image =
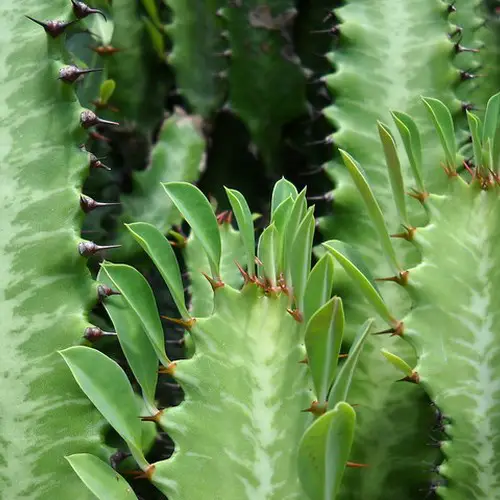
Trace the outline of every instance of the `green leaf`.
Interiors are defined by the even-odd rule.
[[[289,264],[292,281],[293,295],[296,300],[296,307],[303,312],[304,297],[304,293],[307,280],[311,267],[311,261],[312,247],[315,227],[314,220],[314,207],[310,207],[299,226],[294,240],[291,246],[290,262]]]
[[[488,101],[484,118],[484,124],[482,134],[482,140],[483,144],[489,139],[493,146],[497,135],[498,121],[500,110],[500,92],[491,97]]]
[[[101,265],[108,277],[113,282],[113,288],[116,288],[141,321],[147,335],[150,340],[157,355],[163,365],[167,367],[170,363],[165,351],[164,335],[162,326],[154,296],[150,286],[144,277],[134,268],[128,265],[105,262]]]
[[[354,373],[363,347],[373,324],[373,320],[371,319],[363,324],[358,333],[353,344],[350,349],[347,358],[340,371],[328,396],[328,409],[334,408],[336,404],[347,399]]]
[[[156,53],[161,60],[165,57],[165,45],[164,36],[162,32],[158,28],[152,20],[142,15],[142,20],[150,37],[153,47]]]
[[[292,245],[296,235],[299,226],[305,215],[307,210],[306,189],[304,188],[294,201],[285,231],[283,247],[283,267],[285,274],[286,281],[291,283],[291,271],[289,265],[292,249]]]
[[[329,253],[325,253],[319,260],[313,268],[307,280],[304,296],[304,312],[303,310],[304,320],[307,322],[317,310],[325,304],[331,297],[333,285],[334,265],[333,257]]]
[[[156,4],[155,0],[141,0],[142,3],[147,13],[151,20],[158,29],[162,29],[162,22],[159,15],[158,8]]]
[[[271,216],[273,216],[275,211],[282,202],[290,196],[291,196],[294,201],[298,195],[298,191],[294,185],[286,179],[282,178],[275,184],[272,195],[271,204]]]
[[[375,227],[385,256],[396,275],[400,269],[392,243],[383,216],[380,206],[376,200],[369,184],[356,162],[346,151],[339,150],[353,180],[364,201],[369,215]]]
[[[406,197],[400,162],[394,140],[387,126],[379,121],[377,123],[380,138],[382,143],[390,178],[391,186],[397,210],[400,218],[405,225],[408,226],[408,215],[406,205]]]
[[[142,390],[143,396],[151,411],[155,409],[155,393],[158,376],[158,358],[139,318],[121,295],[111,295],[104,300],[103,304],[115,328],[121,346],[128,363]],[[106,268],[101,267],[97,276],[99,282],[112,288],[113,284],[107,273]]]
[[[147,464],[141,452],[142,434],[141,423],[136,396],[125,373],[118,364],[99,351],[91,348],[80,346],[74,346],[59,352],[70,369],[76,381],[82,390],[92,402],[98,410],[124,440],[131,446],[131,451],[141,467]]]
[[[137,500],[137,496],[134,493],[132,488],[122,476],[106,463],[95,456],[90,454],[82,453],[65,457],[71,466],[92,493],[100,500]]]
[[[278,233],[277,262],[277,275],[284,271],[284,253],[286,241],[286,229],[288,225],[294,201],[291,196],[290,196],[281,203],[273,213],[271,221],[275,226]]]
[[[276,283],[277,269],[279,250],[279,234],[274,224],[270,224],[263,232],[260,237],[258,247],[258,256],[263,265],[260,274],[261,277],[266,277],[274,286]]]
[[[334,408],[317,419],[306,431],[299,445],[298,458],[298,473],[304,489],[310,500],[335,500],[339,491],[346,464],[349,458],[354,436],[356,415],[352,407],[344,402],[340,402]]]
[[[197,187],[191,184],[183,182],[171,182],[162,184],[165,190],[188,223],[196,233],[208,257],[213,278],[218,279],[220,274],[221,244],[217,221],[209,201]]]
[[[99,94],[99,98],[102,103],[105,104],[107,103],[113,94],[116,87],[116,84],[114,80],[108,79],[101,83]]]
[[[150,224],[140,222],[125,225],[139,244],[150,257],[158,269],[167,285],[175,303],[182,317],[186,320],[190,317],[185,303],[184,288],[178,262],[174,252],[169,242],[160,231]]]
[[[402,112],[392,112],[391,114],[398,129],[405,148],[412,172],[417,187],[421,192],[425,192],[425,188],[422,173],[422,150],[420,137],[420,133],[416,124],[410,116]]]
[[[342,266],[346,272],[357,285],[362,293],[368,301],[372,304],[374,308],[381,317],[390,324],[394,324],[395,320],[388,310],[387,306],[376,288],[369,279],[343,252],[344,246],[341,242],[332,240],[322,244],[327,250],[333,254],[333,255]]]
[[[405,375],[410,377],[413,373],[413,369],[403,359],[396,355],[390,352],[385,349],[381,349],[381,352],[386,359],[397,369]]]
[[[326,401],[328,392],[333,382],[338,363],[338,359],[342,341],[345,321],[341,298],[333,297],[314,314],[309,321],[306,328],[305,341],[309,367],[311,372],[315,388],[317,401],[321,403]]]
[[[482,158],[481,135],[481,122],[477,116],[470,112],[466,111],[469,128],[471,134],[473,147],[474,157],[474,163],[478,168],[481,164]]]
[[[233,189],[225,188],[226,192],[237,222],[240,234],[242,238],[247,258],[247,271],[250,276],[255,275],[255,237],[253,220],[251,211],[246,200],[240,192]]]
[[[453,119],[449,110],[441,101],[433,98],[426,98],[422,97],[422,101],[423,101],[430,114],[444,150],[448,167],[454,171],[456,170],[456,143]]]

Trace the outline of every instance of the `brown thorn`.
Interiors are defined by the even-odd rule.
[[[347,467],[358,468],[367,467],[370,465],[366,464],[359,463],[347,461],[346,464]]]
[[[95,52],[100,55],[111,55],[117,52],[119,52],[123,49],[116,48],[110,45],[105,45],[107,46],[94,46],[88,47]]]
[[[75,20],[68,22],[59,21],[55,20],[43,22],[35,19],[27,15],[25,17],[39,25],[44,29],[47,34],[53,38],[57,38],[59,36],[70,26],[79,21]]]
[[[97,116],[94,112],[89,110],[86,110],[80,113],[80,120],[81,126],[85,129],[89,128],[96,125],[119,125],[119,123],[117,122],[102,119]]]
[[[419,384],[420,380],[420,377],[418,373],[419,372],[413,371],[411,375],[398,380],[398,382],[404,381],[409,382],[415,384]]]
[[[94,154],[90,153],[89,152],[90,156],[89,167],[92,169],[96,169],[101,168],[110,172],[111,168],[102,163]]]
[[[95,131],[90,131],[89,134],[89,136],[96,140],[110,143],[111,141],[112,140],[103,135]],[[110,167],[109,170],[111,170]]]
[[[309,364],[309,360],[307,356],[305,358],[298,362],[300,364]]]
[[[176,362],[171,362],[167,367],[163,366],[160,366],[158,373],[162,374],[166,374],[172,376],[174,375],[175,371],[177,365]]]
[[[409,271],[405,270],[406,271],[400,271],[398,275],[390,277],[384,278],[376,278],[375,281],[379,281],[394,282],[402,286],[406,286],[408,283]]]
[[[407,195],[417,200],[422,204],[424,204],[429,195],[429,193],[425,192],[421,192],[412,188],[412,192],[407,192]]]
[[[349,356],[346,352],[346,354],[339,354],[338,358],[340,359],[347,358]]]
[[[242,267],[237,261],[234,261],[238,269],[244,280],[244,283],[245,285],[252,281],[249,275]]]
[[[207,279],[211,286],[213,291],[215,291],[217,289],[225,286],[224,282],[222,282],[220,278],[214,279],[204,272],[202,272],[202,275]]]
[[[287,308],[287,311],[297,322],[302,323],[304,319],[303,316],[303,314],[297,309],[291,310],[293,309]]]
[[[114,295],[121,295],[121,292],[118,291],[113,289],[106,285],[98,285],[97,291],[98,297],[98,299],[102,301],[103,300],[108,297]]]
[[[83,337],[88,340],[92,342],[93,342],[105,336],[112,336],[116,337],[118,335],[114,332],[110,332],[104,331],[101,328],[93,326],[94,327],[88,327],[84,330],[84,334]]]
[[[230,210],[226,210],[217,215],[216,219],[219,225],[223,225],[224,223],[231,224],[233,216],[232,212]]]
[[[141,421],[150,422],[154,422],[159,423],[161,417],[164,412],[164,410],[159,410],[155,415],[149,416],[140,416]]]
[[[78,244],[78,250],[81,256],[88,257],[92,256],[98,252],[110,249],[120,248],[123,245],[108,245],[100,246],[93,242],[89,241],[85,241]]]
[[[405,230],[405,232],[401,233],[391,234],[390,236],[394,238],[400,238],[405,239],[408,241],[412,241],[414,238],[415,233],[417,228],[413,227],[409,227],[403,226]]]
[[[194,324],[195,324],[196,320],[195,318],[190,318],[186,321],[182,319],[173,318],[165,316],[159,316],[163,319],[167,320],[171,322],[179,325],[186,329],[186,330],[190,330]]]
[[[82,209],[86,214],[92,211],[97,208],[121,205],[117,202],[99,202],[85,195],[81,194],[80,197],[80,205]]]
[[[145,471],[139,470],[134,470],[124,471],[124,474],[127,475],[131,476],[135,479],[146,479],[151,480],[154,472],[155,470],[155,466],[154,464],[150,464]]]
[[[62,67],[59,71],[59,74],[58,79],[59,79],[66,83],[72,84],[85,74],[102,71],[102,68],[95,68],[81,69],[76,66],[72,65]]]
[[[393,336],[398,336],[402,337],[404,332],[404,324],[402,321],[398,321],[396,325],[396,326],[390,328],[382,331],[373,333],[373,335],[377,335],[390,334],[391,338]]]
[[[103,17],[106,22],[107,20],[105,15],[101,10],[93,8],[82,2],[81,1],[71,0],[74,15],[79,19],[84,18],[92,14],[98,14]]]
[[[311,413],[316,416],[320,416],[326,413],[327,409],[327,402],[323,403],[319,403],[318,401],[313,401],[310,407],[300,411],[303,412],[307,412]]]

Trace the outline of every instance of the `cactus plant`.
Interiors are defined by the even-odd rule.
[[[79,148],[86,135],[85,128],[99,119],[79,105],[70,81],[64,77],[71,68],[64,49],[65,33],[77,26],[78,20],[72,13],[71,3],[65,0],[46,2],[24,0],[0,5],[0,21],[2,36],[3,71],[0,78],[2,91],[1,158],[0,174],[2,179],[0,252],[1,262],[0,309],[2,313],[2,407],[0,420],[2,432],[0,494],[4,498],[28,498],[32,499],[67,498],[90,499],[91,495],[74,477],[63,455],[82,451],[104,458],[109,452],[102,442],[105,422],[80,394],[77,386],[66,374],[66,368],[56,351],[79,343],[88,325],[87,312],[97,300],[98,285],[91,280],[83,253],[99,249],[91,245],[82,245],[79,235],[83,216],[79,203],[81,186],[89,171],[89,155]]]
[[[272,204],[272,221],[260,237],[256,259],[252,218],[246,200],[235,190],[227,190],[239,226],[245,261],[239,264],[244,283],[240,291],[222,282],[220,265],[222,253],[220,231],[211,206],[197,188],[185,183],[166,183],[163,187],[191,226],[206,255],[209,267],[206,278],[214,290],[213,309],[203,318],[190,316],[185,303],[178,265],[168,242],[158,230],[146,223],[133,223],[127,227],[156,264],[169,287],[181,315],[180,321],[194,340],[195,353],[190,359],[171,361],[165,353],[160,320],[151,289],[139,273],[128,265],[103,263],[99,277],[122,295],[108,297],[106,303],[112,305],[111,316],[132,369],[140,385],[149,414],[143,418],[156,421],[174,439],[176,450],[170,459],[149,464],[138,448],[138,408],[128,381],[115,362],[89,347],[72,347],[61,352],[79,385],[109,422],[126,441],[143,474],[171,498],[268,498],[335,498],[351,447],[355,411],[345,402],[355,366],[371,325],[369,320],[362,328],[348,360],[336,374],[343,329],[342,301],[337,297],[331,298],[333,260],[327,255],[310,271],[313,228],[313,209],[306,210],[305,191],[298,194],[293,185],[282,179],[274,188]],[[158,410],[153,396],[159,362],[161,372],[173,376],[186,392],[186,399],[179,407]],[[82,469],[75,468],[84,481],[97,461],[88,456]],[[103,463],[100,474],[103,483],[110,474]]]
[[[438,443],[446,459],[435,469],[442,477],[435,480],[430,488],[441,497],[454,500],[495,498],[500,494],[495,469],[496,444],[495,433],[497,378],[495,374],[496,311],[495,282],[496,257],[493,249],[497,235],[494,214],[498,207],[499,165],[492,163],[492,152],[496,149],[500,93],[489,99],[483,123],[472,113],[467,114],[473,141],[474,157],[466,175],[458,175],[459,155],[451,113],[442,102],[432,99],[423,99],[443,148],[442,162],[422,164],[422,169],[435,168],[444,178],[444,187],[437,192],[423,190],[422,203],[430,219],[425,226],[415,226],[411,219],[402,218],[400,222],[408,228],[401,239],[419,250],[421,257],[416,265],[404,267],[392,245],[382,211],[361,168],[348,152],[342,152],[345,164],[369,210],[371,221],[384,249],[384,256],[394,271],[391,284],[409,296],[412,305],[404,309],[394,309],[389,297],[384,300],[359,266],[348,258],[336,241],[324,243],[326,250],[333,253],[370,303],[388,325],[393,336],[405,339],[415,348],[418,358],[415,369],[393,353],[382,350],[388,360],[405,375],[403,379],[423,386],[437,408],[439,429],[444,433]],[[421,154],[418,137],[413,134],[411,143],[407,143],[408,156],[417,157]],[[394,201],[404,204],[404,183],[392,185]],[[391,145],[392,153],[388,158],[388,169],[398,171],[397,152]]]

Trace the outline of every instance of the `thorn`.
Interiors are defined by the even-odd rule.
[[[402,381],[411,382],[409,383],[419,384],[420,382],[420,377],[418,373],[419,372],[413,371],[411,375],[398,380],[398,382]]]
[[[237,261],[234,261],[238,269],[244,280],[244,285],[245,285],[252,281],[249,275],[242,267]]]
[[[447,8],[448,13],[451,13],[449,14],[456,12],[455,2],[453,2],[449,4]]]
[[[173,323],[182,326],[185,330],[190,330],[194,324],[195,324],[196,320],[195,318],[190,318],[186,321],[182,319],[173,318],[165,316],[160,316],[161,318],[169,321]]]
[[[74,65],[70,65],[64,67],[60,69],[58,78],[66,83],[73,83],[79,79],[83,75],[90,73],[102,71],[102,68],[97,68],[81,69]]]
[[[460,80],[462,81],[466,81],[474,79],[480,76],[478,75],[476,75],[470,72],[462,70],[459,70]]]
[[[398,275],[386,278],[378,278],[374,280],[377,281],[383,281],[394,282],[402,286],[407,286],[408,282],[409,271],[401,271]]]
[[[320,166],[315,168],[309,171],[305,172],[300,172],[298,175],[302,177],[310,176],[315,175],[321,172],[324,172],[325,170],[324,164]]]
[[[460,26],[456,26],[454,31],[452,32],[448,35],[450,39],[454,38],[457,34],[460,34],[460,39],[462,38],[463,32],[463,28]]]
[[[461,104],[462,112],[471,111],[477,110],[477,108],[474,104],[466,102],[462,102]]]
[[[339,354],[338,358],[340,359],[347,358],[349,356],[346,352],[345,354]]]
[[[311,413],[316,416],[320,416],[327,412],[327,402],[321,403],[317,401],[313,401],[310,407],[300,411],[303,412],[307,412]]]
[[[97,208],[111,206],[116,206],[121,204],[117,202],[98,202],[91,198],[85,195],[81,194],[80,197],[80,205],[82,209],[86,214],[92,211]]]
[[[98,14],[103,17],[106,22],[107,20],[105,15],[101,10],[89,7],[88,5],[80,1],[71,0],[74,15],[79,19],[84,18],[92,14]]]
[[[323,34],[327,33],[333,36],[336,36],[340,34],[340,29],[338,25],[336,25],[328,29],[320,30],[315,30],[309,32],[312,34]]]
[[[347,461],[346,464],[347,467],[358,468],[367,467],[370,465],[366,464],[359,463]]]
[[[263,266],[263,263],[256,255],[255,259],[255,263],[258,265]]]
[[[332,191],[329,192],[318,196],[310,196],[305,198],[309,201],[320,201],[331,202],[334,200],[334,196]]]
[[[282,292],[287,296],[291,295],[290,294],[290,290],[287,285],[286,282],[285,277],[283,273],[280,273],[280,274],[277,281],[277,285]]]
[[[307,143],[305,143],[306,146],[323,145],[330,145],[334,144],[333,136],[331,135],[322,140],[314,141]]]
[[[232,212],[230,210],[226,210],[217,215],[216,218],[219,225],[223,225],[224,223],[231,224],[233,216]]]
[[[150,464],[145,471],[140,470],[130,471],[124,471],[124,474],[131,476],[135,479],[146,479],[151,480],[154,472],[155,470],[155,466],[154,464]]]
[[[413,198],[417,200],[422,204],[424,204],[429,195],[429,193],[425,192],[421,192],[413,188],[411,188],[413,192],[407,192],[406,194]]]
[[[141,421],[150,422],[154,422],[158,423],[160,421],[160,417],[161,417],[164,411],[165,410],[159,410],[155,415],[149,416],[140,416]]]
[[[59,36],[70,26],[79,21],[75,20],[69,22],[57,21],[58,20],[53,21],[49,21],[43,22],[26,15],[28,19],[43,27],[46,33],[53,38],[57,38]]]
[[[93,326],[95,327],[88,327],[84,330],[84,334],[83,337],[88,340],[92,342],[93,342],[104,336],[112,336],[116,337],[118,335],[114,332],[110,332],[104,331],[101,328]]]
[[[443,442],[434,438],[431,436],[429,436],[431,440],[431,442],[426,444],[428,445],[427,446],[438,448],[439,448],[442,446]]]
[[[405,232],[401,233],[391,234],[390,236],[394,238],[400,238],[405,239],[408,241],[412,241],[416,232],[416,228],[415,227],[411,227],[403,226],[405,230]]]
[[[114,290],[108,286],[106,285],[99,285],[97,289],[98,297],[99,300],[103,300],[108,297],[114,295],[121,295],[121,292]]]
[[[93,138],[95,140],[106,142],[108,143],[112,140],[103,135],[95,131],[90,131],[89,134],[89,136]]]
[[[96,157],[93,153],[89,153],[90,157],[89,168],[93,169],[97,169],[101,168],[108,171],[111,171],[111,168],[102,163],[99,158]]]
[[[93,112],[89,110],[86,110],[80,113],[80,120],[81,126],[85,129],[89,128],[96,125],[119,125],[119,123],[111,121],[101,119]]]
[[[377,335],[390,334],[391,337],[395,336],[399,336],[402,337],[404,332],[404,324],[402,321],[398,321],[396,325],[395,326],[385,330],[378,332],[373,333],[373,335]]]
[[[227,49],[222,52],[216,53],[216,57],[225,57],[229,58],[232,57],[232,51],[231,49]]]
[[[121,462],[125,461],[124,460],[133,455],[129,452],[127,452],[120,450],[119,450],[110,456],[109,461],[110,464],[113,469],[117,470]]]
[[[185,339],[183,338],[182,338],[174,340],[175,339],[169,339],[165,340],[165,343],[168,345],[183,346],[185,343]]]
[[[216,289],[220,288],[225,286],[225,285],[220,278],[214,279],[204,272],[202,272],[202,275],[207,279],[211,286],[213,291],[215,292]]]
[[[177,365],[176,362],[171,362],[167,367],[163,366],[160,366],[158,373],[162,374],[166,374],[172,376],[173,376]]]
[[[123,245],[110,245],[100,246],[93,242],[89,241],[85,241],[78,244],[78,250],[81,256],[88,257],[92,256],[98,252],[110,249],[120,248]]]
[[[228,78],[228,71],[226,70],[221,70],[223,71],[216,72],[212,75],[216,78],[222,80],[224,80]]]
[[[298,362],[300,364],[309,364],[309,360],[307,356],[304,359]]]
[[[479,49],[469,48],[462,46],[458,41],[454,46],[456,53],[469,52],[474,53],[478,53],[479,51]]]
[[[297,322],[302,323],[304,319],[303,316],[303,314],[297,309],[293,310],[289,308],[287,308],[287,311]]]
[[[106,45],[104,46],[94,46],[88,47],[92,50],[97,53],[97,54],[102,56],[111,55],[117,52],[119,52],[123,49],[116,48],[110,45]]]

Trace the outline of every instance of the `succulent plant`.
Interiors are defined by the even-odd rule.
[[[163,185],[170,198],[189,223],[206,255],[209,267],[206,278],[213,290],[213,308],[203,317],[192,317],[186,306],[178,264],[169,243],[159,231],[147,223],[134,223],[126,226],[157,266],[169,288],[181,315],[180,319],[165,319],[183,324],[194,342],[194,355],[188,359],[170,361],[165,352],[161,322],[151,289],[140,273],[128,265],[103,262],[99,276],[100,282],[120,293],[107,298],[105,303],[131,368],[140,386],[148,412],[143,418],[154,421],[172,437],[176,448],[170,459],[149,464],[142,454],[139,445],[139,408],[125,374],[115,362],[90,347],[73,347],[60,351],[79,385],[103,415],[127,443],[143,475],[171,498],[280,498],[335,498],[349,454],[354,431],[355,413],[346,400],[353,372],[371,325],[370,319],[363,326],[345,364],[337,370],[344,323],[341,299],[331,296],[334,260],[327,254],[310,270],[314,226],[313,209],[306,209],[305,190],[299,194],[291,184],[283,180],[275,185],[272,202],[272,222],[260,235],[256,257],[252,216],[243,195],[234,190],[226,190],[240,229],[244,261],[238,264],[244,283],[240,290],[222,281],[221,259],[223,250],[220,228],[209,202],[197,188],[187,183],[171,182]],[[106,490],[105,481],[111,472],[106,464],[99,462],[100,474],[90,472],[98,463],[94,457],[68,457],[77,472],[93,491],[104,491],[125,497],[123,482],[116,482],[116,489]],[[186,393],[185,401],[175,408],[158,409],[154,399],[158,372],[173,376]]]
[[[443,186],[439,191],[422,190],[421,203],[428,217],[427,223],[417,225],[412,218],[406,216],[405,184],[402,179],[399,159],[392,139],[385,141],[387,165],[391,177],[392,199],[398,208],[401,224],[405,229],[397,238],[406,245],[413,246],[420,253],[419,262],[411,266],[405,266],[391,240],[383,213],[366,176],[351,155],[342,151],[344,162],[362,199],[367,206],[373,228],[379,238],[385,259],[394,272],[387,279],[391,285],[407,295],[411,303],[404,309],[393,308],[390,296],[382,297],[376,285],[362,267],[349,258],[337,241],[324,242],[325,248],[335,256],[361,292],[387,326],[386,333],[408,340],[419,358],[415,367],[384,348],[382,352],[395,368],[403,372],[404,380],[422,386],[432,400],[437,416],[441,438],[435,442],[446,458],[442,464],[434,464],[437,477],[430,488],[443,498],[456,499],[474,498],[479,499],[495,498],[500,492],[496,479],[496,391],[498,380],[495,374],[496,315],[495,280],[496,259],[494,249],[497,233],[494,214],[498,207],[499,169],[493,158],[498,146],[497,134],[500,105],[500,93],[489,99],[483,122],[471,112],[467,113],[474,150],[473,160],[465,164],[467,172],[461,175],[457,170],[460,160],[451,113],[441,101],[428,98],[423,99],[443,148],[442,162],[433,163],[423,162],[416,165],[414,182],[425,176],[427,169],[436,169],[444,179]],[[410,118],[406,123],[407,129],[400,129],[408,158],[421,158],[421,153],[417,127]]]

